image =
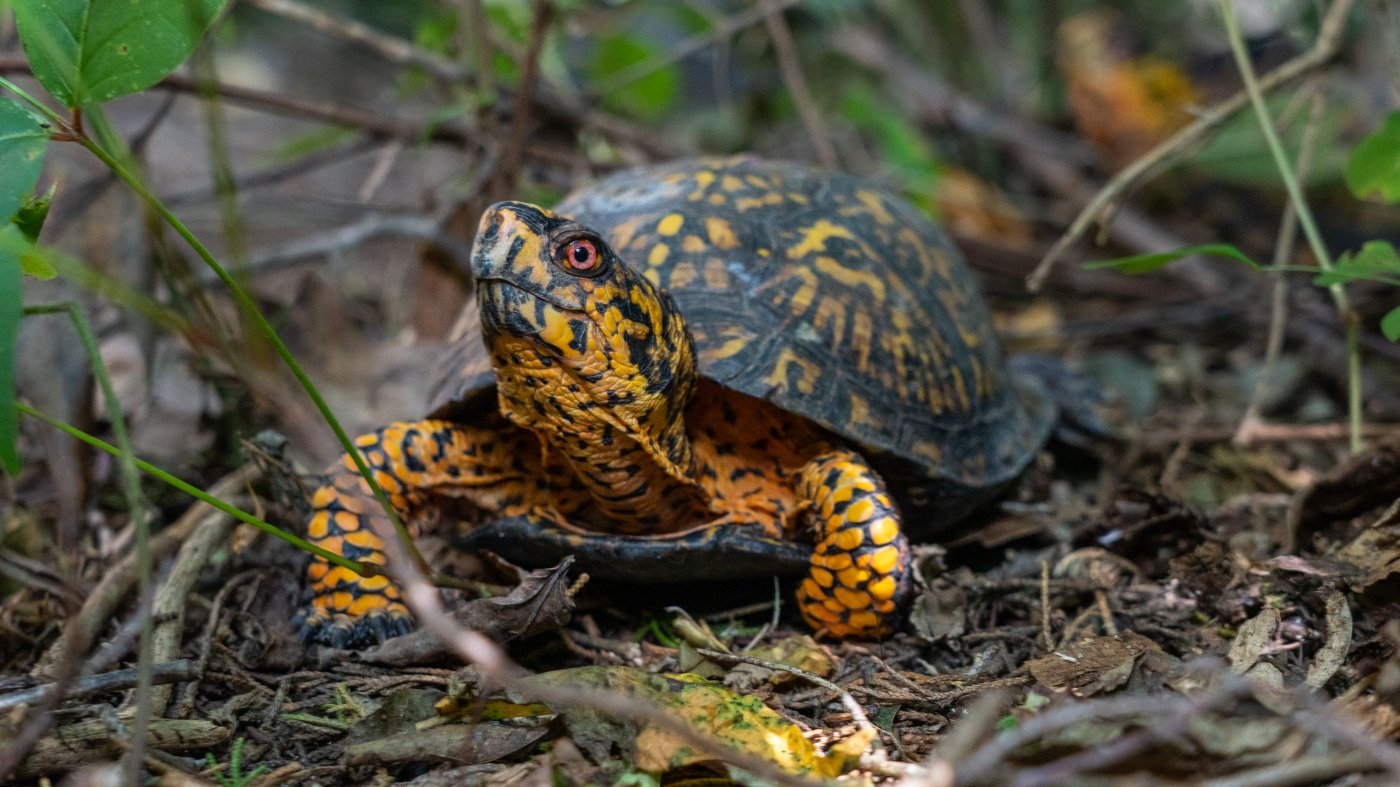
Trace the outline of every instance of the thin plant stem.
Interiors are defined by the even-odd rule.
[[[1231,0],[1220,0],[1223,21],[1235,60],[1267,144],[1296,213],[1298,222],[1313,252],[1318,267],[1324,271],[1332,271],[1333,264],[1296,176],[1272,121],[1236,20]],[[1348,410],[1351,427],[1350,446],[1353,452],[1360,451],[1362,425],[1359,332],[1356,328],[1356,319],[1342,284],[1333,284],[1328,288],[1340,317],[1346,327],[1349,374],[1348,385]]]
[[[225,285],[237,303],[271,344],[308,395],[325,421],[330,427],[388,516],[412,560],[427,574],[427,565],[401,518],[374,477],[364,459],[321,395],[275,330],[243,289],[203,244],[136,175],[112,154],[78,129],[68,129],[66,121],[55,112],[8,80],[0,77],[0,87],[10,91],[47,117],[56,128],[70,132],[76,141],[101,161],[159,215],[196,253]]]
[[[1272,283],[1269,327],[1261,373],[1256,383],[1235,439],[1242,440],[1256,427],[1261,416],[1265,394],[1273,381],[1274,374],[1283,346],[1286,331],[1287,313],[1288,279],[1280,274]],[[1322,78],[1314,76],[1304,86],[1303,91],[1311,93],[1308,116],[1302,132],[1295,170],[1300,180],[1305,179],[1310,168],[1321,124],[1326,97]],[[1279,271],[1286,267],[1295,250],[1298,226],[1296,211],[1291,202],[1285,206],[1276,240],[1274,256],[1269,269]]]
[[[379,565],[351,560],[314,544],[243,511],[163,470],[143,460],[133,457],[133,463],[137,469],[257,529],[338,566],[343,567],[362,576],[376,576],[386,573]],[[120,449],[92,435],[21,402],[16,402],[15,407],[21,413],[41,421],[95,448],[114,456],[120,456]]]
[[[88,359],[91,370],[103,394],[109,424],[116,442],[116,454],[128,510],[136,536],[138,595],[142,609],[137,612],[141,623],[137,651],[137,697],[148,696],[152,686],[153,658],[152,622],[149,607],[152,597],[153,572],[148,509],[140,488],[140,477],[121,406],[90,324],[74,303],[67,303],[26,307],[24,315],[66,314],[75,328]],[[138,713],[132,732],[133,741],[144,742],[149,720],[149,713]]]

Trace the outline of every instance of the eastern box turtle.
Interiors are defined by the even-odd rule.
[[[861,179],[742,156],[676,163],[621,172],[583,189],[552,211],[519,202],[497,203],[482,218],[471,259],[478,299],[466,315],[438,408],[425,420],[392,424],[356,441],[391,501],[410,523],[451,503],[464,542],[534,566],[571,552],[594,575],[643,581],[716,578],[802,572],[797,605],[808,623],[837,637],[887,635],[913,582],[908,537],[926,536],[965,515],[1019,474],[1051,431],[1052,407],[1035,383],[1010,379],[976,283],[943,233],[913,205]],[[338,646],[356,645],[408,630],[412,622],[393,584],[313,560],[308,571],[314,600],[297,620],[307,638]],[[360,561],[381,562],[388,521],[346,456],[313,495],[309,535],[319,545]]]

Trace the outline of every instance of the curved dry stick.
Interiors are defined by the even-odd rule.
[[[1229,98],[1202,113],[1195,121],[1180,130],[1116,174],[1081,211],[1060,239],[1053,245],[1027,280],[1027,290],[1038,292],[1055,264],[1072,244],[1081,239],[1094,222],[1112,211],[1114,205],[1149,172],[1203,139],[1249,103],[1248,93],[1242,89]],[[1344,23],[1355,0],[1335,0],[1325,16],[1317,39],[1310,50],[1280,66],[1259,80],[1260,89],[1268,91],[1306,75],[1328,62],[1337,52]]]
[[[429,582],[410,559],[397,539],[385,539],[385,549],[388,563],[403,591],[403,598],[423,628],[431,632],[460,659],[475,666],[487,684],[512,690],[555,708],[577,708],[657,726],[679,736],[698,748],[756,776],[786,787],[808,787],[820,783],[788,773],[773,763],[751,754],[732,749],[704,735],[683,720],[649,704],[632,698],[599,691],[525,683],[523,670],[512,662],[504,650],[487,636],[460,626],[444,608],[439,590]]]

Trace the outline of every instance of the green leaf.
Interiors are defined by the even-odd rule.
[[[603,97],[604,106],[650,121],[658,120],[672,106],[680,94],[680,67],[671,63],[614,90]],[[663,46],[640,33],[630,33],[604,39],[595,46],[590,72],[592,84],[603,83],[614,76],[663,53]]]
[[[141,91],[165,77],[186,60],[228,0],[16,0],[16,21],[34,76],[58,100],[72,109]]]
[[[0,228],[0,466],[11,476],[16,476],[21,468],[17,445],[18,428],[16,407],[15,370],[19,329],[23,311],[23,276],[20,259],[28,245],[19,229],[11,224]]]
[[[1368,241],[1359,251],[1345,254],[1337,261],[1332,270],[1318,274],[1312,281],[1317,286],[1330,286],[1358,280],[1400,284],[1400,257],[1390,243],[1382,241]]]
[[[10,99],[0,99],[0,224],[6,224],[23,205],[31,193],[41,171],[49,136],[48,129],[42,121],[22,106]]]
[[[20,268],[25,275],[45,280],[54,278],[57,274],[57,261],[61,260],[63,256],[61,253],[49,248],[37,246],[31,246],[20,255]]]
[[[1186,257],[1199,255],[1221,257],[1235,260],[1255,269],[1262,269],[1260,265],[1252,260],[1235,246],[1228,244],[1206,244],[1186,247],[1171,251],[1138,255],[1084,263],[1083,267],[1088,270],[1115,269],[1127,274],[1141,274],[1155,271],[1173,262]]]
[[[901,182],[901,186],[908,196],[925,208],[932,208],[932,198],[943,168],[936,150],[919,127],[902,113],[892,102],[863,82],[854,82],[846,87],[841,103],[842,117],[873,138],[879,149],[879,160],[887,166]]]
[[[1380,325],[1383,335],[1390,341],[1395,342],[1400,341],[1400,307],[1396,307],[1387,313],[1382,319]]]
[[[1226,121],[1190,159],[1192,165],[1204,169],[1214,178],[1253,188],[1277,189],[1280,185],[1277,167],[1253,113],[1241,112]],[[1351,114],[1340,101],[1333,100],[1326,105],[1316,132],[1315,152],[1304,185],[1320,186],[1333,184],[1342,178],[1346,162],[1341,138]],[[1278,131],[1289,160],[1296,160],[1300,151],[1305,123],[1294,123]],[[1279,117],[1290,111],[1288,96],[1279,96],[1267,101],[1272,117]]]
[[[1345,176],[1347,185],[1358,198],[1365,199],[1375,196],[1387,203],[1400,202],[1400,111],[1395,111],[1387,117],[1381,128],[1361,140],[1354,148],[1347,162]]]
[[[54,184],[45,194],[29,197],[14,216],[12,220],[31,244],[36,243],[50,209],[56,189]]]

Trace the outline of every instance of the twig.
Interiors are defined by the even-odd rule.
[[[1041,570],[1039,587],[1040,591],[1041,633],[1044,648],[1048,651],[1054,648],[1054,640],[1051,629],[1050,604],[1050,571],[1048,561],[1042,560],[1040,566]]]
[[[285,245],[251,254],[244,265],[243,271],[274,269],[290,265],[305,259],[335,254],[375,238],[386,236],[409,237],[427,241],[449,256],[458,270],[464,271],[469,268],[470,246],[444,232],[441,225],[442,220],[436,217],[370,215],[353,223],[311,236],[300,238]],[[217,283],[217,278],[207,273],[201,273],[197,279],[202,286],[211,286]]]
[[[138,669],[128,668],[84,677],[76,680],[64,694],[65,699],[69,699],[130,688],[136,685]],[[200,670],[194,662],[184,659],[152,665],[152,681],[157,684],[177,683],[198,679]],[[33,704],[43,698],[57,684],[49,683],[0,696],[0,711],[23,705]]]
[[[985,743],[958,765],[956,782],[959,786],[984,783],[992,774],[1004,774],[1007,758],[1022,747],[1080,723],[1125,717],[1158,718],[1180,714],[1200,714],[1223,702],[1248,693],[1248,684],[1241,678],[1220,671],[1217,685],[1196,698],[1172,694],[1115,696],[1066,704],[1045,711],[1017,727]]]
[[[1073,202],[1089,201],[1099,189],[1080,173],[1082,166],[1098,162],[1084,142],[1062,132],[1009,115],[995,113],[931,75],[910,60],[889,49],[880,38],[860,27],[845,28],[832,36],[834,48],[884,78],[892,92],[924,122],[933,125],[952,125],[973,135],[1002,142],[1018,159],[1054,192]],[[1184,246],[1188,242],[1157,225],[1140,212],[1124,207],[1109,228],[1115,240],[1130,248],[1145,251]],[[1175,266],[1186,283],[1199,294],[1214,296],[1228,291],[1230,285],[1217,266],[1193,266],[1189,259]]]
[[[1317,267],[1326,273],[1333,269],[1332,259],[1317,226],[1310,207],[1303,194],[1299,179],[1295,174],[1279,138],[1263,96],[1263,91],[1257,79],[1230,0],[1219,0],[1225,27],[1238,68],[1262,132],[1296,214],[1299,225],[1311,248]],[[1351,430],[1350,448],[1354,454],[1361,450],[1362,394],[1359,339],[1359,317],[1352,309],[1342,283],[1333,283],[1327,287],[1346,332],[1346,342],[1348,354],[1348,407]],[[1353,0],[1335,0],[1334,6],[1350,5]]]
[[[703,751],[714,754],[737,767],[778,784],[790,787],[811,787],[812,781],[795,776],[762,758],[732,749],[702,734],[680,718],[639,700],[598,691],[529,683],[520,678],[520,668],[511,662],[506,653],[488,637],[457,625],[444,608],[439,591],[427,581],[397,539],[385,539],[386,556],[407,603],[424,629],[430,631],[457,657],[477,668],[487,684],[509,689],[557,708],[579,708],[657,726],[677,735]]]
[[[1299,694],[1301,701],[1311,706],[1309,710],[1294,713],[1294,718],[1302,728],[1332,740],[1344,743],[1365,754],[1381,767],[1391,772],[1393,778],[1400,777],[1400,748],[1388,741],[1379,739],[1358,720],[1346,712],[1324,702],[1318,696]]]
[[[11,735],[7,746],[0,748],[0,783],[5,783],[55,721],[54,712],[80,671],[83,655],[91,644],[91,639],[85,639],[77,618],[73,617],[65,624],[62,639],[73,644],[75,649],[63,653],[53,673],[54,680],[42,697],[30,709],[18,731]]]
[[[489,35],[489,22],[482,0],[458,0],[463,7],[462,18],[465,22],[470,35],[471,47],[476,59],[476,84],[480,101],[494,101],[496,91],[494,71],[492,64],[493,52],[491,39]]]
[[[1097,154],[1083,140],[1059,130],[1011,114],[995,111],[956,89],[890,48],[885,38],[865,27],[851,26],[836,30],[829,38],[832,47],[858,64],[886,78],[892,91],[912,106],[927,122],[955,127],[983,139],[993,140],[1014,149],[1032,151],[1077,165],[1092,165],[1098,162]]]
[[[796,667],[779,662],[703,648],[697,648],[698,653],[713,660],[744,663],[765,668],[770,670],[790,673],[808,682],[826,689],[836,694],[851,715],[853,721],[860,730],[875,730],[861,706],[850,693],[838,685],[822,677]]]
[[[303,23],[325,34],[364,45],[392,63],[422,68],[438,79],[449,82],[463,80],[469,73],[457,63],[414,46],[406,40],[387,35],[356,21],[335,16],[293,0],[245,0],[246,4],[267,12]]]
[[[178,718],[188,718],[192,717],[202,674],[207,669],[214,639],[220,623],[220,614],[229,594],[240,586],[244,580],[257,574],[261,569],[248,569],[233,577],[223,584],[210,606],[204,630],[200,638],[199,655],[195,664],[198,674],[182,692],[182,696],[174,714]]]
[[[1151,725],[1100,746],[1090,747],[1076,753],[1059,758],[1043,765],[1021,770],[1010,783],[1010,787],[1027,787],[1071,781],[1074,777],[1092,773],[1129,759],[1143,752],[1154,744],[1180,734],[1209,706],[1206,702],[1188,702],[1179,703],[1169,714],[1155,716]]]
[[[107,568],[101,581],[88,595],[83,607],[70,620],[77,625],[71,633],[66,626],[64,634],[40,659],[32,675],[53,675],[53,666],[78,649],[81,642],[93,640],[110,621],[116,610],[124,601],[128,590],[136,580],[136,555],[130,553],[115,565]],[[195,503],[175,522],[153,537],[150,547],[153,560],[157,560],[180,545],[205,518],[220,513],[203,503]],[[261,470],[250,463],[230,473],[209,487],[209,494],[221,499],[229,498],[261,476]]]
[[[210,92],[224,99],[256,109],[298,119],[310,120],[363,131],[381,139],[399,139],[412,142],[429,141],[448,144],[467,149],[476,149],[479,143],[464,131],[441,124],[415,124],[388,118],[374,112],[349,108],[334,104],[309,100],[274,92],[223,83],[208,85],[201,80],[182,74],[173,74],[156,84],[153,88],[197,95]],[[20,56],[0,56],[0,74],[32,74],[29,64]]]
[[[1239,446],[1248,444],[1252,430],[1259,425],[1264,398],[1271,383],[1283,347],[1287,324],[1287,300],[1289,278],[1280,272],[1293,257],[1298,229],[1296,210],[1291,202],[1285,205],[1276,241],[1271,267],[1275,269],[1271,290],[1270,319],[1265,353],[1260,374],[1252,392],[1250,400],[1232,442]],[[1321,77],[1315,75],[1302,90],[1311,92],[1309,115],[1301,137],[1296,168],[1299,179],[1306,180],[1325,107],[1325,96]]]
[[[1145,174],[1194,145],[1246,106],[1250,100],[1247,91],[1242,90],[1202,113],[1192,124],[1181,129],[1115,175],[1081,211],[1060,239],[1051,247],[1027,281],[1027,287],[1032,293],[1039,290],[1055,264],[1073,244],[1079,241],[1093,223],[1123,197]],[[1343,25],[1355,0],[1335,0],[1324,18],[1318,37],[1309,51],[1278,67],[1259,80],[1259,88],[1268,91],[1297,79],[1321,67],[1336,54]]]
[[[779,13],[799,4],[803,0],[770,0],[766,3],[760,3],[743,11],[713,21],[711,29],[686,38],[665,51],[617,72],[592,88],[592,92],[605,96],[648,76],[701,50],[765,20],[770,14]]]
[[[1300,424],[1280,424],[1261,421],[1250,430],[1245,447],[1264,444],[1295,441],[1306,442],[1327,442],[1348,440],[1350,435],[1350,423]],[[1185,443],[1195,444],[1229,442],[1237,435],[1236,426],[1223,425],[1202,428],[1185,435],[1179,429],[1158,433],[1148,434],[1144,442],[1145,447],[1156,450]],[[1370,423],[1362,428],[1362,437],[1369,439],[1379,439],[1400,433],[1400,423]]]
[[[1337,777],[1353,775],[1376,769],[1377,765],[1374,759],[1363,753],[1352,753],[1311,756],[1263,767],[1229,776],[1199,781],[1197,787],[1287,787],[1326,783]]]
[[[801,66],[796,47],[782,9],[777,7],[769,0],[761,0],[762,7],[768,12],[764,20],[770,38],[773,44],[781,75],[795,104],[814,149],[818,160],[824,167],[835,168],[839,163],[827,129],[812,95]]]
[[[466,78],[472,76],[471,71],[460,64],[425,51],[408,42],[347,20],[343,20],[290,0],[263,0],[270,10],[275,7],[287,17],[306,22],[322,32],[366,45],[395,63],[421,67],[432,77],[450,86],[460,86]],[[601,111],[569,87],[542,83],[534,90],[537,109],[568,120],[581,126],[590,126],[641,147],[653,155],[663,157],[674,153],[669,143],[630,121]],[[477,85],[484,90],[482,99],[494,99],[496,95],[490,64],[491,48],[503,50],[520,60],[528,59],[511,41],[494,38],[484,14],[479,13],[480,0],[469,0],[468,20],[479,43]],[[437,138],[438,127],[429,127],[428,137],[436,141],[450,141],[461,146],[464,142]],[[450,136],[470,142],[471,134],[454,130]]]
[[[253,188],[280,183],[341,162],[372,150],[381,145],[384,141],[367,134],[336,146],[315,151],[292,161],[271,166],[263,170],[234,177],[233,187],[241,193]],[[162,197],[166,205],[173,207],[204,202],[217,196],[211,188],[201,187],[173,193]]]
[[[194,585],[200,578],[211,554],[226,542],[234,523],[233,517],[221,513],[202,518],[201,524],[184,541],[176,556],[174,565],[159,589],[152,605],[152,615],[156,624],[152,634],[153,658],[157,661],[168,661],[178,656],[181,650],[185,616],[189,595]],[[145,704],[153,710],[156,716],[163,715],[168,704],[171,692],[168,686],[152,691]]]
[[[534,0],[533,17],[524,61],[521,65],[521,74],[510,129],[497,165],[492,174],[488,191],[491,199],[502,199],[513,192],[521,164],[521,158],[528,135],[532,96],[540,76],[540,57],[546,33],[553,16],[554,9],[552,0]]]

